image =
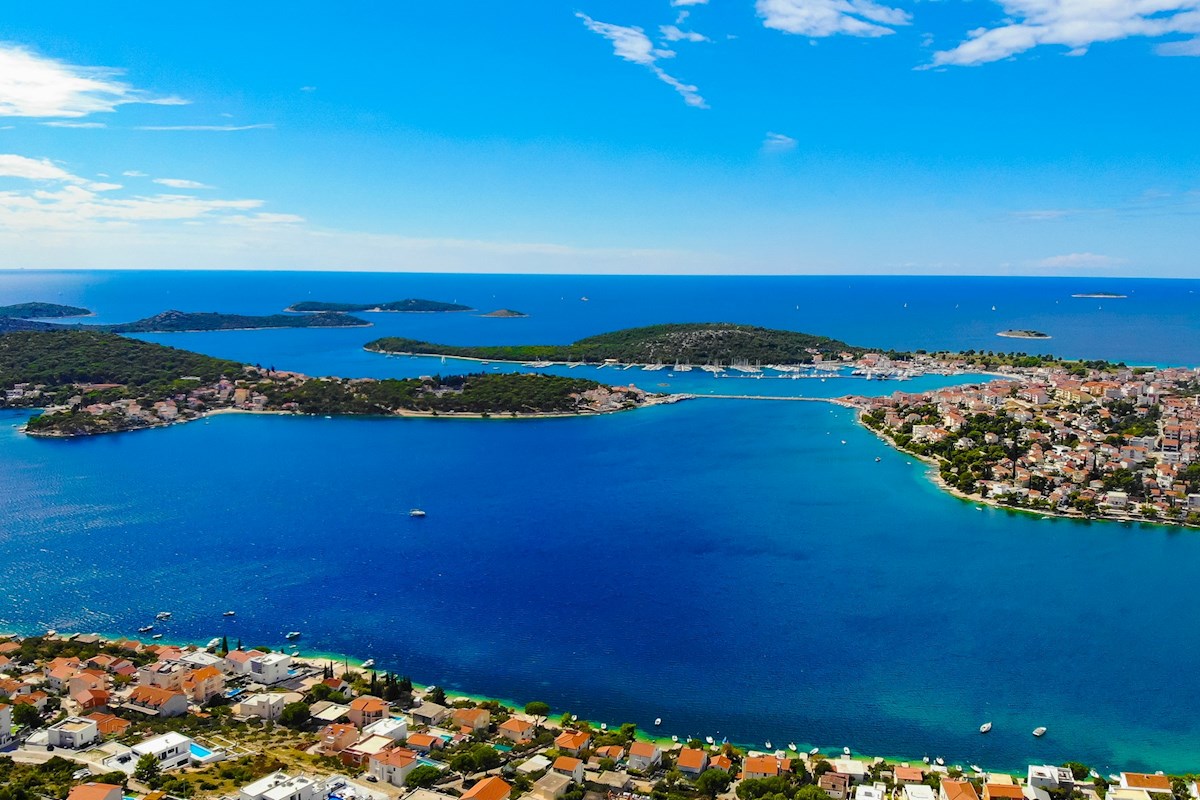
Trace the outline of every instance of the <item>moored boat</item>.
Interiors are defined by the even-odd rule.
[[[409,512],[409,516],[415,518],[422,518],[426,516],[426,512],[419,508],[412,508]]]
[[[1044,726],[1039,726],[1033,730],[1033,736],[1037,737],[1041,737],[1047,732],[1047,728]]]
[[[993,726],[992,722],[989,721],[980,726],[979,730],[981,734],[985,734],[991,731]]]

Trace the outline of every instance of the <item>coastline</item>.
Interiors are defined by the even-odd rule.
[[[941,475],[940,466],[936,459],[913,453],[898,446],[886,434],[867,425],[863,420],[865,410],[854,404],[843,404],[858,409],[854,419],[862,428],[870,432],[895,451],[920,461],[927,467],[927,478],[942,491],[956,498],[968,503],[986,506],[999,510],[1024,513],[1038,517],[1050,517],[1073,520],[1079,522],[1099,522],[1147,525],[1200,530],[1200,526],[1190,524],[1182,520],[1148,519],[1138,517],[1101,515],[1089,516],[1078,510],[1040,509],[1006,505],[990,498],[967,494],[945,482]]]

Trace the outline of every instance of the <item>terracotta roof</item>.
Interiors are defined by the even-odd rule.
[[[73,787],[68,796],[68,800],[105,800],[113,795],[114,789],[117,793],[117,796],[121,796],[121,787],[116,785],[99,783],[86,783]]]
[[[99,712],[95,712],[84,717],[93,721],[97,724],[98,731],[103,735],[118,734],[122,733],[130,727],[131,723],[114,715]]]
[[[369,695],[365,695],[355,699],[350,704],[351,710],[359,710],[371,713],[381,713],[387,711],[388,705],[382,699]]]
[[[584,732],[570,731],[565,731],[555,738],[555,746],[561,749],[577,750],[586,746],[590,739],[590,735]]]
[[[490,722],[490,714],[487,709],[479,708],[470,708],[466,709],[455,709],[450,716],[457,722],[475,727]]]
[[[576,758],[565,756],[559,756],[553,764],[553,769],[557,771],[568,772],[573,773],[578,766],[582,765],[582,761]]]
[[[619,745],[610,745],[597,748],[596,755],[602,758],[606,758],[618,760],[624,757],[625,753],[624,748]]]
[[[503,731],[509,731],[520,734],[526,732],[535,725],[531,722],[526,720],[522,720],[515,717],[511,717],[499,725],[499,729]]]
[[[706,759],[706,754],[703,750],[694,748],[683,748],[679,753],[677,759],[677,765],[682,768],[687,768],[697,770],[701,769],[705,765]]]
[[[985,785],[984,789],[985,795],[991,798],[1012,798],[1012,800],[1023,800],[1024,795],[1021,787],[1016,785],[990,783]]]
[[[745,773],[766,774],[771,776],[778,775],[780,770],[779,761],[773,756],[748,757],[743,764],[743,770]]]
[[[894,776],[897,781],[916,782],[921,782],[924,777],[924,772],[920,768],[897,766],[894,770]]]
[[[511,788],[506,782],[497,777],[488,777],[478,782],[462,796],[463,800],[502,800],[510,794]]]
[[[658,749],[654,744],[646,742],[633,742],[628,750],[631,757],[649,758],[653,758]]]
[[[378,762],[385,765],[401,768],[406,767],[415,761],[417,757],[413,751],[402,748],[395,748],[371,755],[371,760]]]
[[[961,781],[945,779],[941,781],[940,785],[941,789],[945,792],[946,800],[979,800],[978,794],[972,784],[967,781]]]
[[[130,699],[137,704],[157,707],[163,705],[176,696],[183,696],[178,692],[151,686],[138,686],[130,693]]]
[[[418,747],[431,747],[443,743],[441,738],[433,735],[421,733],[416,733],[410,735],[407,739],[408,744]]]
[[[1127,772],[1122,774],[1125,785],[1130,788],[1134,788],[1164,791],[1171,791],[1171,783],[1169,778],[1164,775],[1157,775],[1141,773],[1131,773]]]

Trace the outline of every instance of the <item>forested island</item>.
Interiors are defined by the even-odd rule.
[[[997,336],[1008,338],[1037,339],[1048,339],[1052,338],[1050,335],[1040,331],[1025,329],[1014,329],[998,332]]]
[[[739,363],[806,364],[822,358],[834,359],[861,354],[865,350],[831,338],[797,332],[726,323],[681,323],[632,328],[582,339],[572,344],[562,345],[453,346],[395,337],[386,337],[369,342],[365,347],[373,352],[448,356],[486,360],[525,362],[529,361],[646,364],[673,362],[695,364],[734,364]]]
[[[23,303],[0,306],[0,318],[39,319],[81,317],[94,316],[93,312],[86,308],[42,302],[27,302]]]
[[[511,309],[499,309],[494,311],[482,314],[479,316],[490,318],[527,318],[529,314]]]
[[[382,303],[365,304],[307,301],[295,303],[284,311],[309,313],[318,312],[346,312],[350,313],[361,312],[403,312],[414,313],[459,312],[474,310],[468,306],[416,298]]]
[[[75,436],[157,427],[222,411],[399,416],[532,416],[607,413],[677,399],[647,394],[634,387],[609,387],[591,380],[545,375],[496,373],[397,380],[318,378],[213,357],[95,330],[14,331],[0,335],[0,407],[41,408],[45,411],[27,422],[28,433],[47,436]]]
[[[0,332],[17,331],[88,330],[115,333],[152,333],[299,328],[370,327],[372,323],[344,313],[328,312],[300,316],[284,314],[264,315],[247,315],[210,312],[188,312],[169,310],[137,321],[104,325],[55,323],[12,317],[0,317]]]

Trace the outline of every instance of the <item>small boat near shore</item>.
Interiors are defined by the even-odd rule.
[[[983,769],[977,765],[973,764],[969,766],[973,772],[977,774],[983,774]]]
[[[138,628],[138,633],[146,633],[150,632],[154,629],[154,625],[143,626]]]
[[[846,757],[851,755],[851,748],[849,747],[843,747],[843,753]]]
[[[172,612],[166,611],[161,611],[156,614],[156,619],[161,620],[169,620],[172,616]]]
[[[157,640],[162,638],[163,634],[159,633],[152,635],[151,639]]]
[[[284,636],[289,640],[293,640],[297,639],[301,637],[301,632],[297,631],[291,631]]]
[[[1047,732],[1047,728],[1044,726],[1039,726],[1033,730],[1032,735],[1035,737],[1041,737]]]
[[[813,747],[809,752],[809,756],[814,756],[818,755],[820,751],[818,747]]]
[[[992,722],[989,721],[980,726],[979,731],[981,734],[985,734],[991,731],[993,726]]]
[[[375,662],[374,659],[369,658],[362,663],[362,667],[365,669],[369,669],[375,666]]]
[[[797,752],[797,745],[793,742],[788,744],[788,749],[793,752]]]

